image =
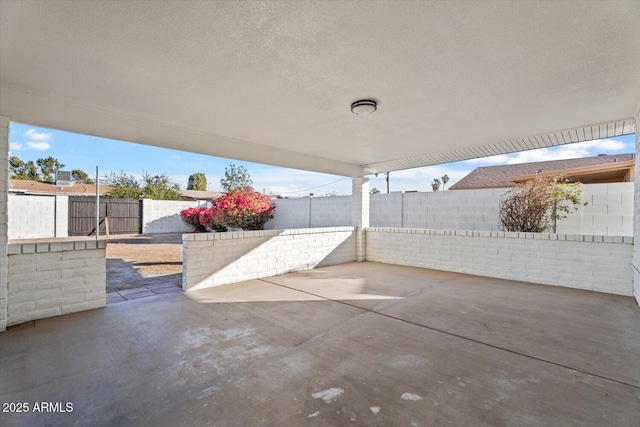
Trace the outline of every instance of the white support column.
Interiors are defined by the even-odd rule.
[[[370,204],[369,189],[369,179],[365,177],[352,178],[352,226],[357,227],[356,234],[356,261],[366,261],[365,238],[365,234],[364,229],[369,228],[369,208]]]
[[[0,116],[0,331],[5,331],[8,317],[8,258],[7,254],[8,232],[8,191],[9,187],[8,174],[8,149],[9,127],[9,118]]]
[[[633,291],[637,302],[640,306],[640,105],[639,105],[635,115],[635,131],[636,153],[635,162],[634,185],[634,215],[633,226],[634,244],[633,267]]]

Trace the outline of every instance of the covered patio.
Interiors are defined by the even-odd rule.
[[[0,174],[0,331],[18,325],[0,336],[0,397],[3,402],[59,402],[51,412],[1,413],[10,425],[298,425],[325,422],[331,425],[638,425],[640,421],[640,168],[635,167],[634,236],[597,236],[369,227],[369,175],[635,133],[640,122],[640,3],[627,1],[579,2],[309,2],[1,1],[0,6],[0,169],[7,170],[11,122],[352,178],[350,226],[192,235],[184,235],[183,292],[105,306],[105,241],[7,244],[7,174]],[[368,115],[352,114],[351,105],[359,100],[375,106]]]
[[[37,321],[37,327],[3,334],[0,348],[2,395],[3,402],[73,402],[73,413],[2,414],[7,425],[213,425],[217,426],[278,425],[490,425],[539,426],[588,425],[635,426],[640,424],[640,337],[638,309],[632,298],[453,273],[368,262],[339,265],[184,293],[158,296],[108,306],[104,309]]]

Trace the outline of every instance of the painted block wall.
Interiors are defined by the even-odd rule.
[[[142,203],[142,234],[161,233],[187,233],[194,230],[183,223],[179,214],[180,211],[191,207],[206,206],[207,202],[189,201],[172,201],[144,199]]]
[[[634,183],[587,184],[582,186],[581,203],[587,202],[587,206],[580,206],[577,212],[572,213],[566,218],[558,222],[558,233],[571,234],[584,234],[618,236],[633,236]]]
[[[387,227],[472,230],[481,231],[500,231],[498,215],[500,199],[507,189],[487,189],[438,192],[377,194],[370,196],[370,226]],[[633,183],[584,184],[582,200],[589,203],[558,223],[558,232],[568,234],[633,235]],[[19,196],[12,193],[9,197],[9,239],[64,237],[68,236],[68,196]],[[341,196],[275,200],[276,216],[266,224],[265,229],[270,230],[346,226],[351,226],[351,196]],[[179,216],[180,210],[206,204],[198,201],[167,201],[143,200],[143,234],[187,232],[192,230],[183,224]]]
[[[366,249],[367,261],[372,261],[463,273],[549,285],[575,288],[628,296],[632,295],[632,259],[633,237],[529,233],[513,233],[482,231],[460,231],[389,228],[373,228],[366,229]]]
[[[293,229],[310,228],[312,222],[310,214],[310,206],[313,198],[305,197],[297,199],[281,199],[273,201],[276,207],[274,218],[269,221],[265,224],[265,230]],[[341,225],[351,225],[349,223]]]
[[[483,189],[434,192],[377,194],[370,196],[370,227],[388,227],[486,231],[500,231],[499,218],[499,205],[502,197],[510,189]],[[557,232],[564,234],[615,235],[633,236],[633,213],[634,183],[611,183],[582,185],[582,201],[589,203],[585,206],[580,206],[578,210],[559,222]],[[346,226],[351,225],[347,212],[351,204],[350,196],[343,197],[326,197],[277,200],[276,218],[267,224],[266,229],[279,229],[298,228],[330,226]]]
[[[7,322],[7,308],[8,304],[7,285],[7,268],[8,262],[7,253],[8,231],[8,188],[9,184],[8,177],[8,147],[9,119],[0,115],[0,332],[6,330]]]
[[[8,326],[39,319],[103,307],[106,303],[106,241],[66,241],[62,242],[14,243],[8,245]]]
[[[9,239],[47,238],[56,236],[56,196],[40,196],[9,194],[8,208],[9,216]],[[59,216],[58,220],[63,223],[68,224],[68,215],[66,219]]]
[[[317,197],[309,198],[310,202],[310,207],[312,214],[310,228],[321,227],[328,227],[347,226],[351,225],[351,196],[341,196],[337,197]]]
[[[192,290],[282,274],[294,271],[309,269],[319,266],[338,264],[355,261],[356,255],[354,227],[336,227],[292,230],[187,234],[183,235],[183,289]]]

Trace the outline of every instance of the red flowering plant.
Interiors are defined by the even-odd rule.
[[[248,188],[238,188],[224,194],[212,202],[212,205],[208,212],[201,213],[200,218],[201,223],[211,228],[213,224],[227,228],[240,228],[244,230],[262,230],[267,221],[273,218],[275,207],[272,203],[269,197],[254,191]]]
[[[215,217],[212,208],[208,208],[203,210],[199,214],[199,223],[202,224],[202,227],[207,227],[212,230],[219,232],[223,232],[226,231],[226,226],[222,225],[217,222]]]
[[[200,214],[208,208],[205,207],[193,207],[180,211],[180,216],[184,224],[188,226],[194,227],[196,232],[205,232],[206,230],[205,226],[200,222]]]

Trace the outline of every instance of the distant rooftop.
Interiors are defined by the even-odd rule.
[[[67,185],[63,186],[49,183],[27,180],[9,179],[9,193],[19,193],[31,195],[60,195],[83,196],[95,196],[96,186],[92,184],[73,183],[73,185]],[[205,200],[210,201],[220,196],[223,193],[217,192],[190,190],[180,190],[183,200]],[[101,196],[105,196],[113,187],[106,185],[100,185],[99,191]]]
[[[196,190],[180,190],[180,192],[183,196],[183,200],[205,200],[210,201],[217,198],[223,194],[220,192],[216,192]]]
[[[625,153],[627,154],[609,155],[601,155],[594,157],[568,159],[507,165],[478,167],[455,184],[448,189],[453,190],[491,188],[503,188],[516,186],[513,179],[542,173],[547,174],[554,172],[570,174],[572,170],[579,170],[583,171],[590,168],[619,162],[621,167],[627,164],[623,162],[633,161],[634,157],[634,153]],[[616,181],[622,181],[625,179],[621,178]],[[633,180],[632,175],[629,180]]]
[[[9,179],[9,193],[21,193],[35,195],[94,195],[95,197],[96,188],[94,184],[89,184],[75,183],[69,186],[61,186],[55,184],[26,180]],[[101,197],[103,196],[111,190],[111,186],[101,185],[99,189]]]

